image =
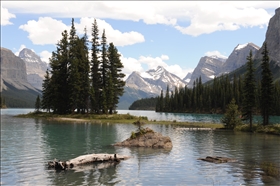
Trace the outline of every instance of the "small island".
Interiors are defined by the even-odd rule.
[[[131,136],[127,139],[122,142],[117,142],[119,143],[114,144],[114,146],[118,146],[135,147],[147,147],[158,148],[171,149],[173,146],[170,137],[166,136],[161,135],[163,134],[158,133],[147,127],[148,128],[143,128],[136,133],[132,132]]]

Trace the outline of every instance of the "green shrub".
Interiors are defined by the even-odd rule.
[[[227,104],[226,112],[222,118],[221,117],[221,122],[224,123],[225,127],[228,128],[233,129],[237,126],[242,124],[240,116],[241,116],[241,112],[238,109],[238,104],[237,106],[234,97],[228,105]]]
[[[135,131],[134,133],[132,130],[130,138],[133,139],[137,138],[136,137]]]

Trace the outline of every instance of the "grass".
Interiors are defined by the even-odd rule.
[[[136,132],[132,131],[131,134],[130,139],[135,139],[139,137],[148,133],[148,132],[153,133],[155,132],[153,130],[148,128],[144,128],[140,127],[141,128],[138,128]]]
[[[139,119],[146,124],[158,124],[167,125],[171,124],[180,127],[204,128],[224,128],[223,124],[216,123],[200,122],[182,122],[174,120],[172,121],[164,121],[148,120],[148,118],[144,116],[135,116],[128,114],[130,113],[124,114],[114,114],[110,115],[102,114],[74,114],[60,115],[51,113],[41,112],[29,112],[31,113],[18,115],[15,117],[26,118],[36,118],[40,119],[40,118],[44,119],[62,121],[72,119],[74,120],[72,121],[77,121],[76,119],[83,121],[88,121],[96,123],[126,123],[124,124],[130,123],[134,123],[135,121],[139,121]]]
[[[32,113],[18,115],[17,117],[26,118],[39,118],[51,120],[64,121],[78,121],[87,121],[95,123],[125,123],[123,124],[133,123],[136,121],[140,121],[146,124],[150,124],[173,125],[177,127],[203,128],[210,128],[215,129],[219,128],[222,129],[226,127],[221,123],[197,122],[183,122],[174,120],[172,121],[164,121],[148,120],[148,118],[144,116],[135,116],[128,114],[130,113],[124,114],[110,114],[112,115],[106,114],[75,114],[59,115],[51,113],[41,112],[30,112]],[[280,135],[280,124],[276,124],[264,126],[256,124],[253,124],[252,132],[260,133],[273,134]],[[235,127],[235,131],[251,132],[248,124],[243,124]]]
[[[261,133],[271,134],[280,135],[280,124],[276,124],[264,126],[263,125],[253,124],[252,127],[252,132]],[[250,132],[250,129],[249,124],[244,124],[242,125],[236,126],[234,130],[239,131]]]

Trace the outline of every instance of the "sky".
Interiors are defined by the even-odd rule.
[[[261,47],[265,39],[265,35],[270,18],[275,14],[275,10],[280,6],[280,1],[1,1],[1,47],[8,48],[17,55],[24,48],[29,48],[39,55],[43,61],[48,62],[52,52],[56,50],[56,43],[62,38],[61,34],[65,29],[69,32],[72,18],[74,18],[77,33],[82,36],[85,27],[90,40],[92,24],[96,18],[101,37],[104,28],[108,43],[113,42],[121,55],[121,60],[124,66],[123,71],[127,77],[134,71],[142,72],[162,66],[167,70],[181,78],[183,78],[196,67],[201,57],[215,55],[222,57],[228,57],[237,45],[251,42]]]

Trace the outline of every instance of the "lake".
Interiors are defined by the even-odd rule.
[[[111,144],[124,140],[130,136],[131,132],[136,130],[136,126],[129,124],[93,124],[89,123],[57,122],[38,119],[25,119],[12,117],[14,115],[34,111],[34,109],[3,109],[1,113],[1,185],[280,185],[280,180],[264,175],[259,164],[264,161],[272,162],[280,167],[280,136],[261,134],[256,134],[228,131],[196,131],[179,129],[174,125],[143,125],[172,138],[173,148],[169,150],[146,148],[131,148],[115,147]],[[115,153],[132,156],[131,158],[109,167],[104,164],[97,164],[85,166],[78,169],[63,171],[48,170],[46,163],[54,159],[66,160],[90,153]],[[151,111],[119,111],[119,113],[129,113],[133,115],[148,116],[149,119],[160,120],[166,118],[179,121],[189,117],[194,121],[203,121],[214,116],[200,115],[195,119],[196,115],[191,116],[176,114],[156,113]],[[231,163],[215,164],[198,160],[207,156],[223,156],[237,159],[237,162]],[[163,118],[156,117],[157,114]]]

